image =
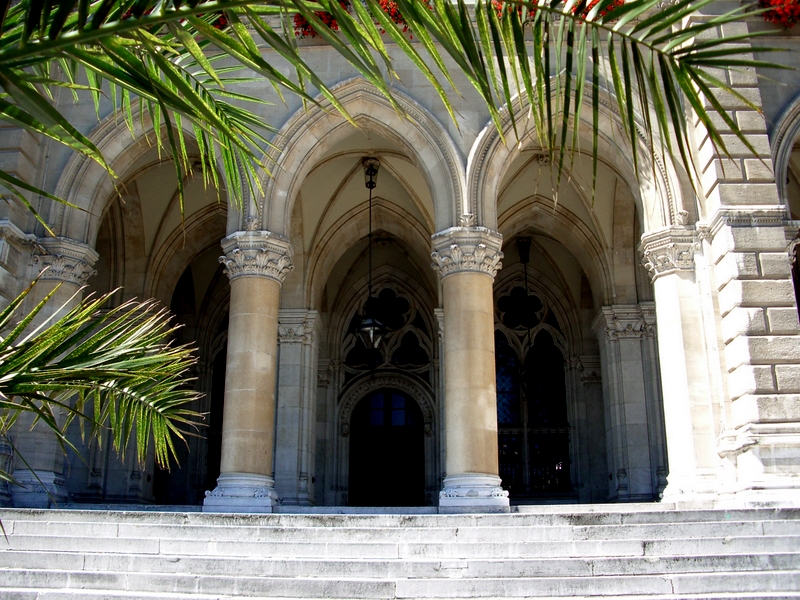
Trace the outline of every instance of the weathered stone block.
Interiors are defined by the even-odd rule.
[[[729,369],[734,369],[742,364],[763,364],[800,363],[800,338],[793,336],[746,336],[742,335],[735,338],[725,346],[725,354]]]
[[[743,159],[746,180],[754,182],[770,182],[774,181],[774,175],[768,160],[766,164],[758,159]]]
[[[769,394],[767,395],[745,395],[733,401],[732,406],[732,418],[734,427],[738,427],[748,423],[781,422],[797,421],[800,417],[800,394]]]
[[[775,365],[775,373],[778,390],[784,392],[800,392],[800,365]]]
[[[766,204],[773,205],[778,203],[777,189],[774,184],[770,183],[761,184],[753,183],[720,183],[717,187],[720,204],[733,206],[738,205],[757,205]]]
[[[765,123],[763,115],[751,110],[736,111],[735,117],[737,124],[742,132],[763,132],[765,129]]]
[[[788,280],[736,280],[729,281],[719,293],[720,312],[724,315],[737,306],[791,306],[794,292],[792,282]]]
[[[714,237],[712,243],[712,253],[719,260],[728,252],[732,251],[743,252],[749,251],[784,252],[787,246],[786,235],[782,227],[726,227],[720,230]]]
[[[791,271],[789,261],[789,255],[785,252],[766,252],[758,254],[758,259],[762,276],[766,277],[783,278],[789,279],[791,276]]]
[[[792,334],[800,332],[800,322],[798,318],[798,312],[796,307],[787,307],[785,308],[766,308],[766,314],[770,333],[779,334]]]
[[[722,322],[722,326],[723,338],[726,343],[738,335],[742,334],[751,335],[761,335],[767,333],[767,326],[763,308],[756,308],[736,307],[723,317]]]
[[[759,394],[775,392],[776,389],[771,366],[758,366],[743,364],[738,367],[728,374],[729,391],[731,398],[737,398],[746,394]]]
[[[733,279],[755,279],[760,277],[757,255],[752,252],[727,252],[715,267],[715,272],[717,284],[719,288],[724,287],[727,283]]]

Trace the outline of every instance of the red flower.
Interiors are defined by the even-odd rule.
[[[761,8],[770,8],[767,12],[763,13],[763,17],[765,21],[779,24],[788,29],[793,27],[800,19],[800,0],[759,0],[759,4]]]
[[[316,37],[317,33],[302,14],[296,13],[293,18],[295,35],[298,37]],[[331,13],[327,12],[316,12],[315,14],[331,31],[338,31],[339,27],[338,23]],[[340,4],[344,9],[349,9],[350,5],[349,0],[340,0]]]

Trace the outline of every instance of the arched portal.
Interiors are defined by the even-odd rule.
[[[349,503],[353,506],[419,506],[424,504],[425,470],[424,445],[424,422],[421,409],[410,396],[397,389],[382,389],[366,395],[358,404],[352,414],[350,429],[350,462]]]

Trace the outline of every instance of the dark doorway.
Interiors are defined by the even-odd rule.
[[[349,498],[350,506],[424,506],[424,445],[423,420],[421,410],[414,400],[395,390],[380,390],[362,399],[353,411],[351,422]]]

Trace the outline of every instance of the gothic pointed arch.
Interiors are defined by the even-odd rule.
[[[435,227],[437,231],[454,225],[462,210],[464,199],[464,158],[442,124],[421,105],[398,91],[392,91],[404,114],[399,114],[383,96],[362,78],[354,78],[341,83],[332,90],[358,127],[389,139],[409,156],[422,174],[433,198]],[[297,111],[284,125],[274,141],[274,150],[266,160],[274,165],[271,169],[273,176],[264,179],[265,196],[260,210],[261,228],[288,237],[293,204],[303,182],[309,173],[330,148],[353,133],[352,125],[321,98],[320,105]]]

